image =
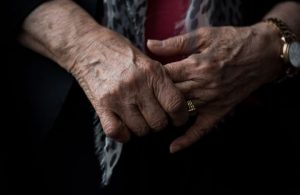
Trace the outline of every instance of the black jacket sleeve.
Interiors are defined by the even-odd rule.
[[[19,31],[24,20],[33,10],[43,3],[47,1],[48,0],[5,0],[4,4],[5,4],[4,8],[5,18],[4,16],[5,21],[6,31],[8,35],[15,36],[18,31]]]
[[[39,6],[48,0],[4,0],[4,7],[1,7],[6,16],[0,18],[5,20],[5,25],[1,24],[2,26],[1,31],[8,35],[4,37],[4,54],[2,53],[5,59],[1,60],[0,64],[5,70],[4,81],[6,87],[4,91],[9,91],[4,94],[8,96],[6,105],[11,105],[9,109],[13,113],[12,117],[14,121],[23,121],[19,123],[24,125],[20,129],[29,129],[34,136],[33,140],[40,142],[45,138],[48,132],[54,124],[71,86],[73,82],[73,77],[52,61],[30,50],[23,47],[17,42],[16,38],[21,29],[23,22],[30,13]],[[97,9],[97,0],[74,0],[74,2],[84,9],[93,17]]]
[[[246,0],[242,0],[241,10],[243,17],[243,25],[250,25],[259,22],[275,5],[282,2],[289,1],[289,0]],[[299,2],[300,2],[300,0],[294,0],[292,1]]]

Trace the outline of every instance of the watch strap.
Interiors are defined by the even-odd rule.
[[[281,20],[277,18],[269,18],[265,21],[273,25],[278,31],[280,35],[280,37],[282,41],[282,47],[280,56],[284,61],[284,75],[278,80],[281,81],[282,81],[286,79],[287,78],[293,77],[299,74],[300,71],[296,68],[290,64],[289,55],[289,50],[290,44],[294,41],[296,41],[296,36],[291,30],[286,23]]]

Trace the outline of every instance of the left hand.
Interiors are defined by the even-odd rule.
[[[171,143],[170,150],[173,153],[189,146],[195,142],[207,132],[231,110],[239,103],[262,85],[275,79],[279,74],[282,68],[282,62],[280,58],[280,50],[281,46],[279,33],[269,24],[264,22],[248,27],[204,27],[187,34],[174,37],[161,41],[153,40],[149,40],[147,44],[150,51],[157,55],[170,56],[176,56],[180,55],[188,57],[180,61],[170,63],[165,65],[166,70],[176,85],[184,94],[186,99],[192,100],[196,107],[198,107],[196,122],[186,131],[186,133]]]

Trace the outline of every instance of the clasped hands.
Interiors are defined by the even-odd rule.
[[[151,59],[137,49],[126,39],[120,35],[105,28],[99,28],[88,33],[78,41],[75,58],[66,58],[67,69],[73,74],[85,92],[99,116],[106,135],[121,142],[126,142],[132,133],[139,136],[164,129],[170,122],[177,126],[183,125],[188,119],[189,115],[186,104],[186,100],[192,100],[197,108],[196,121],[184,134],[173,141],[170,146],[170,151],[174,153],[189,146],[197,141],[215,125],[231,110],[251,93],[265,83],[272,81],[279,74],[282,65],[279,58],[280,48],[280,43],[277,32],[269,28],[268,23],[259,23],[252,26],[239,28],[235,27],[203,27],[193,32],[160,41],[156,40],[148,40],[147,47],[153,54],[165,56],[186,56],[184,59],[164,65]]]

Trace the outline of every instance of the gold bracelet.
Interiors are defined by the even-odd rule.
[[[278,81],[280,82],[286,79],[287,78],[293,77],[299,74],[300,70],[291,65],[289,57],[289,51],[291,43],[296,41],[296,36],[290,29],[286,23],[285,23],[281,20],[277,18],[269,18],[265,21],[267,22],[274,26],[278,31],[280,35],[280,38],[282,42],[282,47],[280,57],[283,59],[284,63],[284,74]]]

